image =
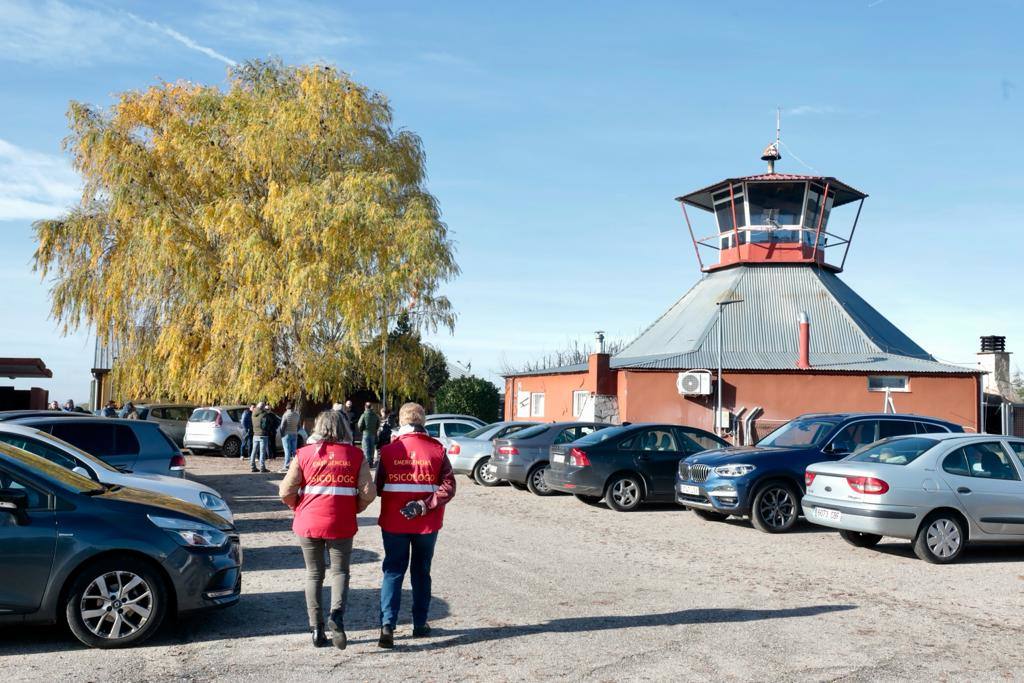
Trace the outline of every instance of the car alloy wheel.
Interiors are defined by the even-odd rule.
[[[623,477],[614,481],[608,490],[607,499],[611,507],[618,511],[629,511],[635,509],[639,504],[641,500],[641,490],[639,482],[631,477]]]
[[[82,622],[97,637],[110,640],[119,640],[134,634],[144,627],[149,620],[154,607],[153,591],[147,582],[141,577],[129,571],[111,571],[96,577],[88,586],[83,593],[78,606]]]
[[[476,482],[482,486],[491,487],[496,486],[500,481],[495,474],[493,474],[489,468],[489,462],[490,458],[483,458],[478,463],[474,469],[473,477]]]
[[[529,473],[527,481],[527,487],[531,493],[540,496],[547,496],[555,493],[547,484],[545,478],[546,473],[549,469],[549,465],[545,464],[535,468]]]
[[[222,456],[230,458],[239,457],[241,450],[241,444],[240,440],[234,437],[229,437],[224,443],[222,447]]]
[[[788,487],[783,485],[770,485],[756,495],[752,519],[753,523],[759,530],[771,533],[776,533],[787,531],[795,524],[798,514],[796,497]]]

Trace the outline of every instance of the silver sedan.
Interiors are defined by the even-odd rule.
[[[536,422],[500,421],[479,428],[463,435],[451,438],[447,446],[447,453],[455,473],[467,475],[477,483],[486,486],[494,486],[501,482],[489,472],[487,468],[493,452],[493,440],[497,438],[505,438],[528,427],[536,425]]]
[[[968,542],[1024,542],[1024,439],[996,435],[955,433],[897,437],[876,442],[841,461],[815,463],[806,469],[807,494],[802,499],[803,514],[811,522],[840,530],[840,536],[856,547],[873,547],[884,535],[911,540],[916,556],[931,563],[955,562]]]

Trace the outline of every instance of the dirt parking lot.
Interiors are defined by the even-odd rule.
[[[743,680],[1024,679],[1024,548],[974,548],[957,566],[932,566],[915,559],[907,543],[885,540],[875,552],[850,548],[833,533],[803,524],[797,533],[775,538],[755,531],[743,522],[707,523],[688,512],[664,506],[628,514],[586,506],[569,497],[540,498],[506,487],[483,489],[460,477],[458,494],[449,508],[434,562],[433,638],[411,641],[406,594],[397,648],[390,652],[376,648],[380,537],[375,524],[376,502],[359,522],[347,622],[351,646],[345,651],[312,648],[307,635],[302,589],[303,563],[290,531],[290,512],[276,500],[277,474],[250,475],[241,462],[193,456],[189,475],[222,491],[232,503],[245,550],[244,596],[237,607],[168,625],[141,649],[115,651],[86,650],[61,628],[0,630],[0,668],[8,680],[308,680],[326,675],[355,680],[692,679]]]

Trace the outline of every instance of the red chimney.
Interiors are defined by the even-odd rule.
[[[801,369],[810,369],[809,353],[810,335],[810,329],[809,317],[806,312],[802,311],[799,315],[798,321],[799,325],[799,347],[797,367]]]

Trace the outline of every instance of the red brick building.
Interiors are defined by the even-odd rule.
[[[733,440],[749,442],[799,414],[811,412],[880,411],[887,405],[900,412],[930,415],[959,423],[969,430],[979,429],[982,382],[982,371],[939,362],[839,279],[866,195],[833,177],[773,173],[777,153],[771,145],[763,158],[769,160],[769,173],[728,179],[678,198],[704,276],[644,332],[616,355],[593,354],[587,363],[505,377],[506,419],[568,420],[572,418],[677,422],[712,430],[717,427]],[[688,209],[711,213],[716,228],[709,237],[697,237]],[[842,206],[852,220],[845,237],[833,229],[833,213]],[[715,255],[706,263],[702,254],[710,252]]]

